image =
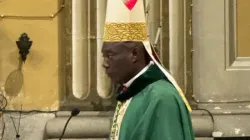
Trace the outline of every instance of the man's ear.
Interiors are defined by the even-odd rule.
[[[133,63],[137,62],[140,58],[140,51],[139,47],[135,47],[133,48],[132,49],[132,54],[131,52],[132,56],[132,59]]]

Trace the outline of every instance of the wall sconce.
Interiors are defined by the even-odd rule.
[[[31,42],[30,39],[26,33],[25,33],[21,34],[21,35],[19,39],[19,41],[16,41],[17,47],[18,45],[19,53],[23,62],[25,62],[26,59],[29,52],[29,50],[32,44],[32,40]]]

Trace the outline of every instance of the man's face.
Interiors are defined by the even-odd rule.
[[[102,53],[104,58],[103,65],[104,69],[105,67],[106,74],[110,77],[113,82],[118,84],[122,84],[128,81],[130,77],[129,76],[133,70],[133,63],[132,59],[133,55],[131,50],[126,47],[124,43],[120,42],[104,42],[102,49]]]

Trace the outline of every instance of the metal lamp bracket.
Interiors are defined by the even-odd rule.
[[[18,47],[20,56],[23,62],[25,62],[26,59],[32,44],[32,40],[31,42],[30,39],[26,33],[22,33],[21,36],[20,36],[18,41],[16,41],[16,43]]]

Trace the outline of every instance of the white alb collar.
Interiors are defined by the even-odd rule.
[[[126,83],[124,85],[125,87],[129,87],[133,82],[133,81],[145,72],[147,71],[150,66],[154,64],[153,60],[152,62],[151,60],[150,63],[146,66],[136,75]]]

